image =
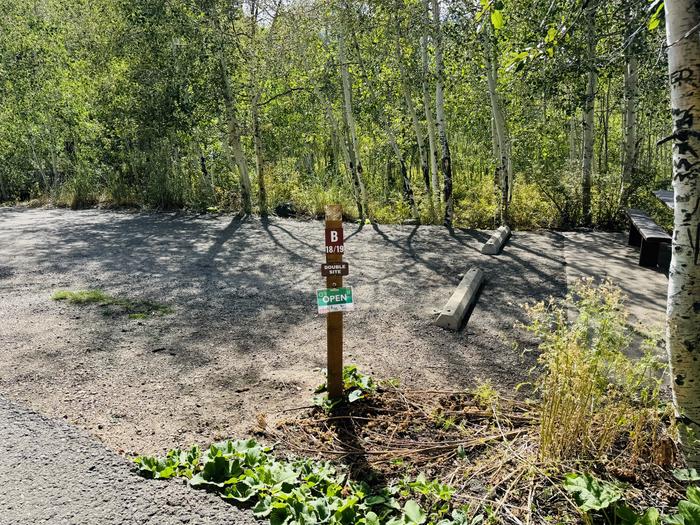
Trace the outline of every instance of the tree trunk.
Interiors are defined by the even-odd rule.
[[[346,168],[347,174],[350,178],[353,186],[353,194],[359,211],[362,207],[362,201],[358,186],[355,182],[356,180],[351,152],[340,128],[339,124],[334,116],[332,106],[330,102],[323,94],[318,86],[314,83],[313,88],[314,93],[325,109],[327,119],[331,128],[331,141],[341,153]]]
[[[495,159],[496,163],[497,183],[501,193],[500,220],[501,224],[508,224],[508,208],[511,197],[512,187],[512,167],[510,155],[510,140],[500,99],[497,92],[497,65],[494,46],[488,40],[490,35],[485,35],[485,49],[488,89],[492,110],[493,122],[492,129],[494,133],[494,152],[498,154]]]
[[[236,118],[235,103],[230,81],[227,62],[223,46],[223,42],[220,41],[218,50],[220,70],[222,79],[222,89],[226,114],[228,137],[228,142],[239,171],[240,181],[244,211],[247,214],[252,213],[251,186],[246,160],[241,143],[239,126]],[[214,31],[221,35],[221,29],[217,19],[214,19]]]
[[[604,100],[604,107],[601,116],[601,125],[603,132],[603,136],[600,145],[598,165],[599,165],[599,172],[607,174],[609,170],[609,127],[611,110],[610,105],[611,77],[608,77]]]
[[[343,91],[343,101],[344,115],[346,127],[349,137],[349,145],[351,166],[351,171],[357,194],[359,195],[358,204],[358,215],[361,222],[363,222],[365,218],[369,214],[367,196],[362,176],[363,171],[361,162],[358,138],[357,137],[352,102],[351,85],[346,55],[344,36],[342,28],[339,35],[339,57],[341,72],[341,76]]]
[[[675,206],[672,257],[670,268],[667,311],[667,345],[675,404],[681,417],[681,438],[690,467],[700,467],[700,447],[697,440],[700,433],[700,136],[700,89],[696,88],[700,77],[700,40],[697,31],[700,20],[700,6],[696,0],[666,0],[665,4],[673,131],[673,185]]]
[[[429,0],[423,0],[423,8],[425,17],[423,33],[421,39],[422,81],[422,88],[423,102],[427,131],[429,147],[429,161],[431,176],[432,193],[435,200],[435,207],[439,209],[439,204],[441,200],[439,177],[437,159],[437,148],[435,120],[433,114],[429,86],[429,82],[430,74],[429,69],[428,46],[428,28],[430,23],[429,16]]]
[[[586,96],[584,104],[583,133],[582,189],[581,187],[583,222],[586,226],[592,224],[591,196],[592,174],[595,132],[594,113],[595,98],[597,86],[597,72],[595,64],[596,33],[595,26],[596,5],[594,0],[591,0],[586,10],[587,44],[588,76]]]
[[[435,221],[435,209],[433,199],[433,194],[431,186],[430,171],[428,160],[425,154],[425,146],[420,124],[411,95],[405,70],[403,64],[403,60],[399,38],[401,28],[397,16],[396,39],[396,47],[397,61],[401,79],[402,90],[407,109],[411,118],[416,141],[421,170],[428,202],[429,213],[431,221]]]
[[[257,0],[251,0],[250,4],[251,14],[250,45],[250,62],[251,92],[251,117],[253,130],[253,139],[256,161],[256,171],[258,186],[258,206],[260,215],[264,217],[267,216],[267,196],[264,175],[264,162],[262,140],[259,111],[260,89],[257,77],[257,55],[256,44],[258,13],[258,5]]]
[[[10,196],[9,195],[9,191],[7,190],[7,186],[5,182],[5,178],[2,173],[1,175],[0,173],[0,202],[4,201],[9,200]]]
[[[576,126],[576,109],[574,109],[572,114],[569,120],[569,161],[572,167],[577,163],[578,159],[578,154]]]
[[[620,207],[626,207],[631,192],[636,169],[638,153],[637,148],[637,114],[638,92],[638,79],[639,73],[636,55],[632,46],[628,45],[626,53],[626,61],[624,75],[624,95],[623,134],[624,138],[623,155],[623,164],[620,197]],[[632,24],[630,20],[628,15],[628,23]]]
[[[258,186],[258,202],[259,212],[262,217],[267,216],[267,197],[266,186],[264,176],[264,162],[262,138],[261,131],[258,105],[259,101],[259,97],[257,93],[252,100],[252,109],[253,139],[256,158],[256,170]]]
[[[436,84],[436,107],[438,134],[441,147],[441,165],[444,181],[444,200],[445,204],[444,221],[444,225],[448,227],[452,227],[453,217],[452,172],[451,158],[446,129],[446,121],[444,109],[444,70],[442,52],[443,54],[443,42],[441,29],[439,0],[432,0],[434,30],[435,52]]]
[[[413,219],[418,219],[420,216],[416,204],[404,156],[400,148],[386,111],[380,108],[380,125],[386,134],[391,148],[396,157],[399,164],[402,177],[402,192],[403,198],[410,207]],[[375,94],[377,90],[367,72],[358,44],[353,31],[352,36],[358,62],[368,89],[368,94],[372,101],[377,107],[382,108],[382,106],[377,99]]]

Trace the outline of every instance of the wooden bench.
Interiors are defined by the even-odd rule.
[[[630,230],[628,244],[634,246],[640,246],[639,266],[656,268],[655,267],[659,266],[659,258],[660,252],[665,253],[667,250],[660,250],[661,245],[671,243],[671,237],[642,210],[634,209],[628,209],[626,212],[630,222]],[[662,255],[661,265],[665,263],[665,259]],[[662,268],[666,272],[667,268]]]

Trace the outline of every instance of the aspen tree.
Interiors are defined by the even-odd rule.
[[[688,462],[692,467],[700,467],[700,447],[697,440],[700,436],[700,38],[698,32],[700,25],[700,4],[695,0],[665,0],[667,44],[673,133],[669,139],[673,142],[674,223],[667,307],[667,348],[671,372],[674,400],[682,422],[681,437]]]

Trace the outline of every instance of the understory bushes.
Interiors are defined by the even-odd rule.
[[[116,175],[101,177],[82,172],[73,176],[57,189],[42,190],[40,182],[35,182],[30,191],[14,192],[15,198],[77,209],[98,205],[105,207],[143,207],[162,210],[183,209],[205,211],[240,212],[242,204],[237,173],[203,174],[192,169],[188,171],[180,167],[145,164],[139,168],[151,170],[148,177]],[[291,165],[270,165],[265,175],[269,212],[273,214],[281,207],[291,215],[306,217],[321,217],[326,203],[341,203],[347,218],[357,218],[355,196],[344,174],[322,175],[301,174]],[[580,225],[580,199],[573,173],[564,173],[554,189],[545,189],[550,182],[524,178],[517,179],[509,209],[510,224],[517,229],[527,230],[541,228],[566,229]],[[489,229],[498,225],[499,196],[494,190],[493,182],[487,177],[463,179],[457,175],[454,188],[455,206],[454,223],[456,227]],[[371,219],[380,223],[399,223],[412,217],[411,209],[399,188],[377,194],[369,193],[369,211]],[[594,222],[591,226],[606,229],[616,229],[624,226],[624,214],[619,203],[614,179],[603,181],[607,185],[593,193]],[[661,225],[670,226],[672,217],[651,193],[650,188],[633,195],[629,205],[646,209]],[[443,211],[438,209],[431,218],[428,199],[423,189],[414,181],[414,196],[423,224],[442,224]],[[250,176],[253,189],[252,202],[257,205],[257,182],[254,171]]]

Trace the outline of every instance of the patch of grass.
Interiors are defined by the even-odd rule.
[[[109,295],[98,289],[74,291],[62,290],[57,291],[52,295],[52,299],[58,301],[66,301],[72,304],[80,305],[99,304],[103,309],[103,315],[108,316],[123,314],[127,314],[130,319],[145,319],[153,316],[168,315],[174,313],[174,310],[169,306],[149,300],[136,300],[120,297],[116,297]]]
[[[52,299],[58,301],[64,300],[70,303],[77,304],[102,303],[110,303],[115,299],[98,289],[94,290],[71,291],[65,290],[59,290],[52,295]]]

